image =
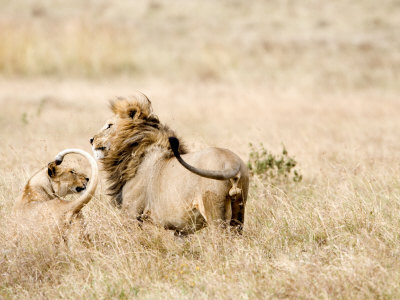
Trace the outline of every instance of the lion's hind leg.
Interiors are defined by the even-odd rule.
[[[232,197],[231,204],[232,212],[232,216],[230,220],[230,226],[231,226],[236,229],[240,233],[242,232],[243,228],[244,221],[245,207],[243,199],[244,198],[240,195],[241,196]]]
[[[243,188],[241,180],[240,173],[230,180],[232,185],[231,189],[229,190],[229,194],[231,206],[231,211],[230,226],[236,229],[238,233],[242,233],[244,221],[245,209],[245,205],[247,193],[247,184],[243,190]]]
[[[208,225],[215,225],[219,227],[225,227],[229,222],[231,213],[230,212],[230,200],[229,198],[211,191],[206,191],[202,196],[201,202],[201,206],[200,211],[204,217]]]

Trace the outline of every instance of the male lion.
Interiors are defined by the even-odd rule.
[[[20,225],[34,229],[38,229],[44,227],[48,229],[54,229],[54,227],[61,229],[69,225],[76,217],[80,217],[79,213],[84,206],[88,203],[94,194],[97,186],[98,176],[98,168],[95,160],[86,152],[79,149],[66,149],[58,154],[55,161],[48,164],[48,166],[38,171],[30,178],[25,186],[21,196],[14,204],[13,210]],[[64,156],[70,153],[76,153],[82,155],[89,160],[91,167],[91,178],[88,188],[87,185],[89,179],[83,173],[78,173],[73,169],[61,166]],[[77,199],[70,201],[64,200],[60,198],[72,193],[78,193],[86,190],[86,192]]]
[[[109,191],[115,202],[128,210],[139,219],[148,218],[153,222],[172,230],[179,234],[186,234],[191,233],[209,224],[218,223],[229,224],[241,232],[244,220],[245,207],[248,191],[248,170],[245,164],[239,157],[229,150],[218,148],[209,148],[201,151],[188,153],[187,148],[179,143],[174,132],[160,122],[157,116],[152,113],[151,103],[145,95],[139,94],[134,97],[126,99],[121,97],[110,103],[114,116],[90,141],[96,157],[102,162],[103,168],[108,174]]]

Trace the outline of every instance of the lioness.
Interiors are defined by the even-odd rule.
[[[139,94],[129,99],[121,98],[111,102],[111,109],[114,115],[90,141],[95,155],[101,162],[108,176],[110,194],[116,202],[139,218],[150,218],[153,222],[182,234],[192,233],[208,224],[217,223],[229,224],[241,232],[244,221],[244,215],[249,183],[248,170],[245,164],[239,157],[229,150],[218,148],[210,148],[196,152],[188,152],[185,146],[179,143],[174,132],[160,122],[157,116],[152,113],[151,103],[145,95]]]
[[[21,197],[14,203],[13,210],[20,225],[38,228],[43,226],[52,229],[55,227],[62,229],[70,224],[74,218],[78,215],[82,208],[89,202],[93,195],[97,186],[98,176],[98,168],[95,160],[86,152],[79,149],[66,149],[58,154],[55,161],[49,163],[48,166],[35,173],[28,181],[23,190]],[[61,166],[64,156],[70,153],[76,153],[82,155],[89,160],[91,167],[91,178],[88,188],[87,186],[89,179],[83,174],[77,172],[73,169]],[[85,190],[87,191],[77,199],[72,201],[60,199],[68,194],[81,192]]]

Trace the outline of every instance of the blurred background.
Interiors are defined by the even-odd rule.
[[[0,74],[6,78],[58,77],[76,77],[88,79],[127,77],[131,79],[146,78],[173,81],[220,81],[244,84],[255,83],[274,89],[308,89],[322,91],[340,91],[374,89],[399,91],[400,50],[400,2],[396,0],[326,1],[255,0],[250,2],[239,0],[206,1],[196,0],[186,1],[182,0],[108,1],[102,0],[90,1],[0,0]]]

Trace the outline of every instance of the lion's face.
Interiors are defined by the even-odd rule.
[[[73,193],[78,193],[84,191],[90,178],[87,178],[85,174],[77,172],[74,169],[65,167],[58,165],[54,162],[50,162],[48,166],[48,175],[54,190],[56,194],[60,197]]]
[[[90,141],[95,158],[98,160],[105,158],[113,145],[113,139],[118,133],[118,128],[121,127],[124,122],[134,122],[141,119],[146,119],[150,115],[152,110],[151,103],[146,96],[142,94],[138,94],[138,95],[126,98],[118,98],[111,102],[111,106],[110,107],[114,114],[114,117],[108,120],[98,133],[91,138]]]
[[[107,156],[108,151],[110,150],[111,144],[111,140],[114,135],[116,131],[116,118],[112,118],[112,119],[107,120],[106,124],[101,128],[99,132],[90,139],[90,143],[92,146],[93,154],[94,156],[97,160],[102,159]]]

